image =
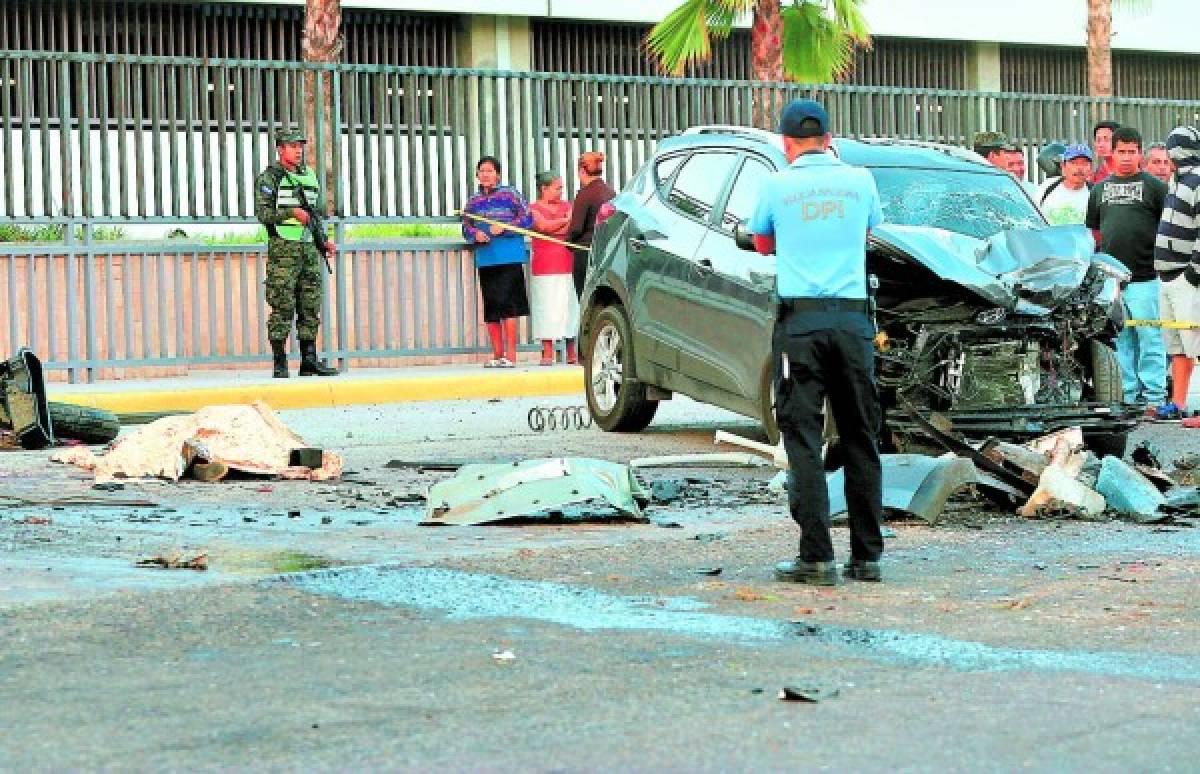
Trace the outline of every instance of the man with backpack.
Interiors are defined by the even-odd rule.
[[[1088,179],[1092,176],[1093,162],[1091,150],[1084,144],[1071,144],[1063,151],[1061,163],[1062,176],[1046,180],[1039,189],[1035,200],[1051,225],[1084,224],[1087,212],[1091,186]]]

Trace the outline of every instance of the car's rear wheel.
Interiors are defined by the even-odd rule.
[[[609,306],[597,313],[591,325],[586,357],[584,363],[586,397],[591,415],[598,426],[607,431],[620,432],[637,432],[649,425],[658,407],[658,401],[647,398],[646,386],[635,379],[632,368],[632,350],[629,324],[620,306]]]
[[[1092,338],[1089,342],[1089,365],[1092,382],[1092,400],[1101,403],[1120,404],[1123,400],[1123,394],[1119,364],[1114,350],[1102,342]],[[1085,434],[1085,443],[1096,455],[1122,457],[1125,453],[1128,441],[1128,432],[1098,432]]]

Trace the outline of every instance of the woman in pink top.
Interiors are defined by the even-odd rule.
[[[566,362],[573,364],[577,362],[574,338],[578,328],[578,301],[572,276],[573,253],[565,246],[541,239],[533,239],[531,270],[532,320],[532,336],[542,340],[543,347],[541,365],[548,366],[554,364],[554,341],[561,338],[566,341]],[[557,173],[547,171],[537,174],[537,200],[530,205],[535,231],[560,240],[564,238],[570,223],[572,205],[562,198],[563,182]]]

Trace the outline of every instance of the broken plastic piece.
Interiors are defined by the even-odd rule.
[[[774,446],[754,441],[719,429],[714,435],[714,445],[725,443],[751,449],[771,458],[771,462],[776,467],[782,469],[788,469],[788,458],[781,439],[778,445]]]
[[[882,471],[883,503],[885,510],[900,511],[932,524],[938,522],[949,498],[966,486],[976,483],[977,473],[972,461],[949,453],[938,458],[917,454],[885,454],[880,456]],[[840,469],[826,476],[831,515],[836,516],[847,511],[844,489],[845,483],[844,469]]]
[[[1104,497],[1078,481],[1074,472],[1061,465],[1051,465],[1044,470],[1039,479],[1038,487],[1025,504],[1018,511],[1019,515],[1026,518],[1033,518],[1057,503],[1077,508],[1089,516],[1096,516],[1103,512],[1106,502]]]
[[[1134,469],[1117,457],[1111,456],[1104,458],[1097,482],[1096,489],[1106,500],[1109,506],[1121,513],[1134,516],[1138,521],[1148,522],[1158,520],[1157,510],[1165,503],[1165,498],[1152,483]]]

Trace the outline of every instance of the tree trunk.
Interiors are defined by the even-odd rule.
[[[323,74],[320,104],[318,108],[316,74],[312,72],[305,72],[305,131],[310,140],[311,164],[318,169],[324,169],[326,185],[326,210],[328,214],[334,214],[337,182],[333,173],[334,138],[341,133],[335,133],[332,123],[332,73],[326,70]],[[304,62],[316,63],[337,63],[340,59],[344,40],[340,34],[341,16],[340,0],[307,0],[302,45]],[[321,112],[323,128],[322,137],[316,138],[316,116],[319,108]],[[317,158],[319,147],[321,158]]]
[[[1088,0],[1087,41],[1087,65],[1088,95],[1095,97],[1113,97],[1112,57],[1111,50],[1112,28],[1112,0]]]
[[[752,22],[751,35],[752,77],[759,82],[777,83],[784,80],[782,52],[782,17],[780,0],[758,0]],[[775,87],[754,89],[753,125],[760,128],[774,130],[782,108],[783,94]]]

